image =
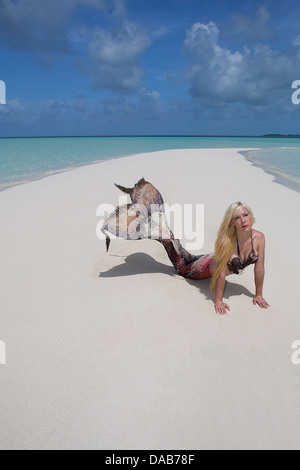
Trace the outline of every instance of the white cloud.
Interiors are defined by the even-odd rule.
[[[282,98],[290,93],[290,85],[297,73],[298,65],[297,57],[298,51],[292,48],[288,51],[282,51],[272,50],[268,45],[258,44],[251,48],[246,47],[241,51],[232,51],[219,45],[220,32],[215,23],[211,22],[209,24],[197,23],[187,32],[182,52],[189,58],[189,64],[185,72],[185,80],[190,86],[190,93],[193,98],[199,99],[206,105],[219,105],[233,103],[242,103],[252,105],[263,105]]]
[[[97,28],[93,33],[91,40],[88,46],[88,52],[90,60],[90,71],[93,89],[100,89],[104,88],[119,92],[130,92],[135,90],[141,85],[141,79],[144,74],[143,68],[140,62],[140,58],[143,52],[150,46],[151,42],[148,34],[138,25],[132,22],[128,19],[126,10],[122,1],[118,1],[116,9],[114,13],[116,23],[114,28],[109,31]]]
[[[186,38],[184,42],[184,52],[188,55],[203,57],[204,53],[213,52],[215,49],[219,34],[219,30],[214,22],[211,22],[207,24],[201,23],[195,23],[190,30],[188,30],[186,34]]]
[[[154,29],[151,34],[152,38],[156,40],[162,39],[170,33],[171,29],[171,27],[166,25],[162,25]]]
[[[125,20],[119,29],[116,29],[112,31],[105,31],[98,29],[93,33],[92,40],[88,47],[89,54],[92,59],[113,66],[131,63],[135,63],[142,53],[150,44],[149,38],[145,32],[137,26],[127,20]]]
[[[147,101],[159,102],[160,100],[160,94],[159,92],[154,90],[155,91],[150,91],[145,88],[142,88],[141,91],[141,95],[144,100]]]

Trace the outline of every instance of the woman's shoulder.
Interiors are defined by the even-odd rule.
[[[263,233],[255,229],[252,229],[253,239],[257,241],[259,243],[261,243],[265,241],[265,237]]]

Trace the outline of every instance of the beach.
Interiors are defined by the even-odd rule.
[[[126,157],[86,166],[14,187],[0,193],[1,295],[0,339],[6,345],[6,365],[0,365],[0,449],[171,449],[300,449],[300,366],[292,363],[293,341],[300,340],[299,289],[299,224],[300,194],[274,181],[274,177],[248,161],[235,149],[170,150]],[[102,204],[118,205],[120,193],[114,185],[133,186],[142,176],[162,193],[166,204],[204,204],[204,244],[201,253],[212,253],[218,228],[228,205],[239,200],[249,203],[256,218],[255,227],[266,236],[266,273],[263,295],[272,307],[265,311],[252,304],[254,293],[253,267],[248,267],[243,276],[228,276],[224,299],[232,308],[226,316],[216,316],[209,281],[187,281],[176,274],[162,246],[154,240],[129,241],[112,239],[110,251],[106,253],[105,241],[97,237],[97,208]]]

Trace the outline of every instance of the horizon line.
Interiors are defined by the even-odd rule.
[[[207,138],[211,137],[228,138],[254,138],[277,137],[300,137],[300,134],[274,134],[252,135],[220,135],[212,134],[208,135],[188,134],[166,134],[162,135],[158,134],[145,135],[133,134],[115,134],[113,135],[49,135],[37,136],[39,135],[25,136],[0,136],[0,139],[11,139],[34,138],[123,138],[144,137],[142,138],[151,137],[157,137],[155,138],[164,137],[187,137]]]

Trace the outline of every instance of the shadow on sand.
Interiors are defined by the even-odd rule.
[[[124,257],[120,257],[124,259],[125,263],[118,266],[112,268],[106,272],[98,274],[100,278],[108,278],[128,276],[138,275],[142,274],[151,273],[161,273],[166,274],[172,276],[174,275],[174,269],[172,266],[168,266],[157,261],[150,256],[144,253],[137,253]]]
[[[99,278],[110,278],[127,276],[131,276],[150,273],[162,273],[172,277],[179,276],[174,269],[173,266],[168,266],[155,260],[154,258],[144,253],[136,253],[123,258],[126,263],[114,267],[107,271],[99,274]],[[242,285],[230,282],[227,279],[224,294],[224,298],[229,299],[236,296],[244,295],[251,298],[255,297],[247,288]],[[210,286],[211,280],[207,279],[200,281],[194,281],[186,279],[184,281],[196,288],[210,300],[214,301],[214,297],[210,291]]]

